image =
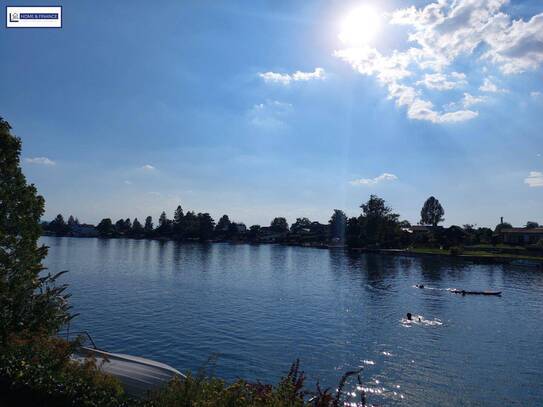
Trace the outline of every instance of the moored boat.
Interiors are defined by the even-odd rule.
[[[96,348],[93,339],[85,332],[81,332],[86,335],[92,344],[92,347],[82,346],[71,356],[72,360],[82,363],[86,360],[90,358],[94,360],[98,369],[103,372],[111,375],[119,380],[128,395],[136,397],[144,397],[151,391],[157,390],[166,385],[174,378],[184,379],[186,376],[176,369],[166,364],[137,356],[109,352]]]

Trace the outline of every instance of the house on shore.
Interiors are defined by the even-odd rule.
[[[75,224],[70,227],[70,231],[69,234],[70,236],[79,237],[95,237],[99,236],[99,232],[98,231],[94,225],[86,224]]]
[[[516,244],[520,245],[529,244],[535,244],[539,242],[543,237],[543,227],[539,227],[535,228],[505,228],[500,231],[504,243],[511,244]]]

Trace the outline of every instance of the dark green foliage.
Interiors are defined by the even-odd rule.
[[[142,225],[137,218],[135,218],[132,224],[131,234],[134,236],[140,236],[144,234],[144,229]]]
[[[196,216],[198,217],[199,231],[199,236],[200,240],[205,241],[212,239],[215,226],[215,222],[209,213],[200,213]]]
[[[360,371],[346,373],[341,379],[337,391],[332,393],[327,389],[323,391],[318,384],[315,392],[309,391],[305,388],[305,374],[299,370],[299,361],[296,361],[291,367],[287,375],[282,378],[277,385],[264,384],[259,382],[253,383],[240,379],[230,385],[219,379],[188,375],[186,380],[174,380],[167,387],[156,393],[144,405],[150,407],[191,407],[195,406],[206,407],[222,406],[259,407],[339,407],[345,401],[349,401],[349,395],[345,394],[344,387],[348,377],[359,373]],[[365,407],[365,396],[362,391],[362,404],[357,404]],[[360,386],[362,384],[358,376]]]
[[[349,394],[343,391],[348,377],[360,373],[360,371],[348,372],[341,378],[337,391],[323,390],[317,385],[316,391],[309,391],[305,386],[305,376],[299,367],[299,361],[294,362],[288,373],[275,385],[260,383],[253,383],[240,379],[230,384],[216,378],[208,378],[200,374],[194,376],[189,373],[185,380],[174,379],[168,385],[143,399],[135,400],[126,396],[119,382],[111,376],[101,373],[91,358],[82,363],[77,363],[70,360],[70,356],[78,346],[78,342],[68,342],[58,338],[43,336],[24,335],[11,338],[0,351],[0,403],[27,405],[104,407],[194,407],[234,406],[289,407],[338,407],[345,401],[351,401]],[[363,391],[361,397],[362,405],[366,405]],[[363,384],[358,375],[358,384]]]
[[[89,360],[84,364],[80,364],[70,361],[70,357],[78,343],[70,343],[53,337],[29,335],[24,335],[20,337],[11,337],[7,344],[1,348],[0,357],[0,396],[0,405],[7,401],[14,402],[16,401],[22,405],[69,406],[100,407],[117,407],[133,405],[128,398],[124,396],[122,388],[117,380],[98,371],[93,361]]]
[[[272,221],[270,225],[272,230],[275,232],[280,233],[284,233],[288,232],[289,228],[288,224],[285,218],[283,217],[277,217],[272,220]]]
[[[332,239],[337,239],[344,240],[346,231],[347,223],[347,217],[343,211],[338,209],[334,209],[334,212],[331,217],[329,221],[330,229],[330,235]]]
[[[147,236],[151,236],[152,233],[154,228],[152,218],[151,216],[147,216],[146,221],[145,219],[144,231]]]
[[[47,253],[47,248],[37,243],[42,231],[39,221],[44,211],[44,199],[38,195],[34,185],[28,185],[20,167],[21,140],[10,133],[11,126],[0,117],[0,344],[5,342],[8,335],[30,329],[34,331],[55,332],[69,317],[64,286],[55,287],[55,281],[58,276],[42,275],[44,268],[41,263]]]
[[[431,196],[425,202],[421,211],[421,219],[420,223],[423,225],[428,225],[437,226],[439,223],[444,221],[443,217],[445,212],[439,201],[435,197]]]
[[[302,218],[297,218],[295,223],[291,224],[290,231],[293,233],[298,233],[304,229],[309,229],[311,226],[311,222],[308,218],[304,217]]]
[[[183,237],[187,239],[199,239],[199,233],[200,229],[198,216],[193,211],[189,211],[185,214],[184,221],[184,226]]]
[[[48,226],[48,230],[58,235],[63,235],[69,232],[70,230],[70,226],[72,225],[69,225],[65,222],[64,217],[60,214],[58,214],[53,221],[50,222]],[[75,221],[72,223],[75,224]]]
[[[176,209],[174,213],[174,217],[173,221],[172,230],[174,238],[179,239],[183,238],[184,232],[184,215],[182,207],[179,205]]]
[[[531,229],[536,228],[540,227],[539,226],[538,222],[530,221],[527,222],[525,227]]]
[[[172,221],[168,219],[165,212],[163,211],[160,216],[159,219],[159,224],[155,232],[158,236],[163,237],[167,237],[171,235],[172,231]]]
[[[73,227],[78,226],[80,224],[78,219],[73,217],[74,216],[70,215],[68,220],[67,224],[70,229]]]
[[[399,221],[399,215],[392,212],[391,208],[386,205],[384,200],[375,195],[371,195],[368,201],[360,206],[363,212],[357,219],[351,218],[347,224],[347,241],[350,246],[376,248],[388,248],[399,247],[402,241],[402,233]]]
[[[260,225],[251,225],[248,232],[248,237],[249,241],[254,242],[258,239],[260,233],[261,227]]]
[[[102,219],[100,223],[98,224],[97,229],[101,237],[111,237],[115,232],[115,228],[110,218],[104,218],[106,219]]]
[[[216,228],[215,230],[220,233],[222,233],[227,232],[230,226],[231,222],[228,216],[225,214],[220,218],[218,224],[217,222]]]

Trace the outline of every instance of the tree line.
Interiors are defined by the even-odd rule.
[[[228,215],[224,215],[216,222],[209,213],[184,212],[180,204],[175,210],[171,219],[162,211],[156,226],[153,219],[150,215],[142,222],[137,218],[118,219],[115,223],[109,218],[101,219],[95,230],[97,235],[104,238],[124,237],[162,239],[185,241],[225,241],[270,242],[316,245],[336,245],[360,248],[405,248],[413,245],[445,248],[466,244],[499,244],[499,230],[512,226],[507,223],[501,223],[493,230],[489,228],[477,228],[473,225],[453,226],[445,228],[438,225],[444,221],[445,212],[439,200],[431,196],[422,205],[419,224],[414,227],[406,220],[400,220],[400,216],[381,198],[372,194],[368,200],[360,205],[361,212],[359,216],[349,217],[340,209],[334,210],[327,224],[322,224],[304,217],[298,218],[290,226],[285,217],[275,217],[268,226],[254,225],[247,228],[245,224],[231,221]],[[57,235],[78,235],[73,232],[87,225],[81,225],[78,219],[70,216],[66,222],[60,213],[52,222],[42,225],[47,232]],[[528,222],[526,227],[538,227],[537,222]]]

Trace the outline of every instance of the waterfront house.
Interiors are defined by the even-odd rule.
[[[70,227],[70,236],[81,237],[96,237],[100,234],[99,233],[95,226],[88,224],[75,224],[71,226]]]
[[[517,244],[521,245],[526,244],[536,244],[539,240],[543,239],[543,227],[539,227],[535,228],[505,228],[500,231],[504,243],[513,244]]]

